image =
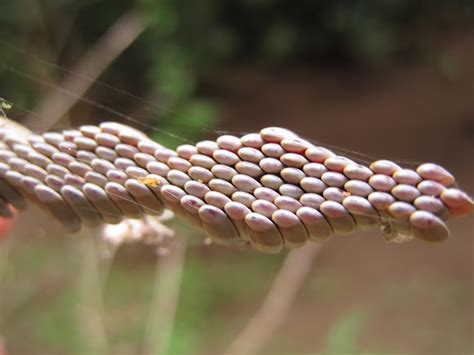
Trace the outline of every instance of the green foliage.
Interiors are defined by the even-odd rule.
[[[0,116],[6,117],[6,113],[13,107],[13,104],[0,97]]]

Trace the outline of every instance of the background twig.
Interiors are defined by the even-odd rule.
[[[89,353],[96,354],[107,354],[108,345],[106,332],[104,324],[103,309],[103,287],[101,287],[101,279],[98,265],[100,258],[95,239],[92,233],[85,231],[80,233],[81,240],[80,242],[83,255],[81,269],[78,281],[78,285],[80,296],[77,312],[78,322],[85,338],[88,339],[87,345]]]
[[[231,344],[225,353],[227,355],[241,355],[239,354],[251,355],[256,353],[265,345],[287,316],[296,297],[306,277],[309,272],[316,257],[320,251],[322,245],[310,243],[303,248],[290,252],[286,258],[267,295],[260,308],[250,321]]]
[[[183,239],[179,246],[166,257],[158,257],[154,292],[150,315],[148,322],[147,331],[145,341],[145,349],[144,354],[150,355],[155,354],[167,354],[172,335],[176,311],[178,303],[186,252],[186,244],[183,237]]]
[[[132,11],[127,13],[117,20],[103,36],[88,51],[77,65],[72,68],[71,73],[77,73],[77,75],[72,74],[66,77],[63,82],[59,84],[62,90],[55,90],[51,92],[44,98],[36,109],[34,117],[30,117],[26,122],[27,125],[34,123],[36,129],[43,130],[48,128],[56,122],[72,108],[80,98],[120,54],[134,42],[146,28],[146,23],[138,13]],[[64,95],[65,92],[73,93],[75,95]],[[38,117],[42,118],[38,122]]]
[[[12,247],[13,239],[8,237],[6,240],[0,242],[0,289],[4,290],[3,289],[3,282],[8,262],[9,255]],[[3,316],[4,318],[3,309],[3,301],[2,297],[4,292],[0,292],[0,337],[3,325]],[[1,338],[0,343],[1,345]],[[1,355],[1,351],[0,354]]]

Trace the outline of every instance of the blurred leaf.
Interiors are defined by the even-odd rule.
[[[290,26],[286,24],[281,23],[277,23],[271,27],[267,34],[263,44],[263,51],[266,56],[279,58],[289,56],[294,50],[294,46],[296,42],[296,35],[294,29]]]
[[[361,354],[357,343],[366,321],[366,315],[360,311],[354,311],[338,319],[330,330],[326,340],[326,344],[322,353],[326,355],[357,354]]]

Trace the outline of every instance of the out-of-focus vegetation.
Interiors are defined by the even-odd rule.
[[[424,34],[468,26],[474,18],[472,1],[391,1],[333,1],[329,2],[305,1],[296,3],[285,0],[232,1],[228,0],[179,1],[169,0],[106,1],[100,0],[72,1],[68,0],[20,0],[0,2],[0,39],[41,58],[68,68],[80,59],[82,54],[123,14],[132,9],[142,12],[149,28],[115,63],[103,76],[103,81],[156,103],[161,109],[147,107],[154,112],[141,112],[154,126],[185,138],[195,139],[203,127],[211,127],[217,116],[217,104],[205,96],[207,83],[217,80],[233,66],[250,62],[262,62],[268,65],[291,61],[347,65],[376,68],[394,61],[416,60],[425,57],[421,43]],[[2,79],[0,83],[0,92],[25,108],[31,108],[41,98],[45,87],[8,70],[9,66],[25,71],[36,78],[54,81],[67,74],[48,66],[1,43],[0,51]],[[128,114],[140,112],[139,101],[97,86],[88,95],[100,102]],[[177,145],[176,141],[165,134],[156,136],[166,144]]]
[[[3,325],[0,332],[12,354],[88,354],[98,353],[94,343],[99,334],[96,322],[102,322],[106,330],[111,354],[141,354],[151,306],[155,279],[152,253],[144,247],[126,247],[119,252],[105,284],[103,308],[97,305],[96,293],[101,290],[84,283],[83,278],[98,276],[89,274],[93,269],[84,263],[86,241],[75,238],[59,240],[43,239],[29,240],[24,237],[13,246],[9,262],[4,269],[2,295]],[[407,353],[407,349],[429,349],[436,354],[463,353],[472,348],[470,344],[472,325],[462,315],[472,302],[468,285],[419,266],[415,275],[381,282],[370,288],[372,304],[344,305],[347,300],[359,299],[357,285],[347,286],[358,282],[345,266],[337,268],[323,264],[314,267],[314,274],[301,290],[290,321],[261,353],[266,354],[382,354]],[[190,248],[187,256],[169,354],[213,354],[222,352],[234,336],[249,320],[269,286],[282,261],[283,255],[273,258],[266,258],[255,252],[240,253],[230,250],[220,249],[220,258],[209,250]],[[437,331],[424,327],[432,314],[443,317],[443,321],[432,325]],[[388,338],[395,340],[395,344],[386,343]],[[439,333],[442,342],[432,336]],[[340,309],[334,309],[334,305],[342,305]],[[411,314],[416,308],[418,315]],[[381,266],[367,265],[372,268]]]

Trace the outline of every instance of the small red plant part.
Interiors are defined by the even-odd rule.
[[[14,226],[17,219],[17,214],[16,210],[12,207],[10,206],[6,206],[9,207],[9,215],[4,217],[0,217],[0,242],[7,237],[9,233]]]

